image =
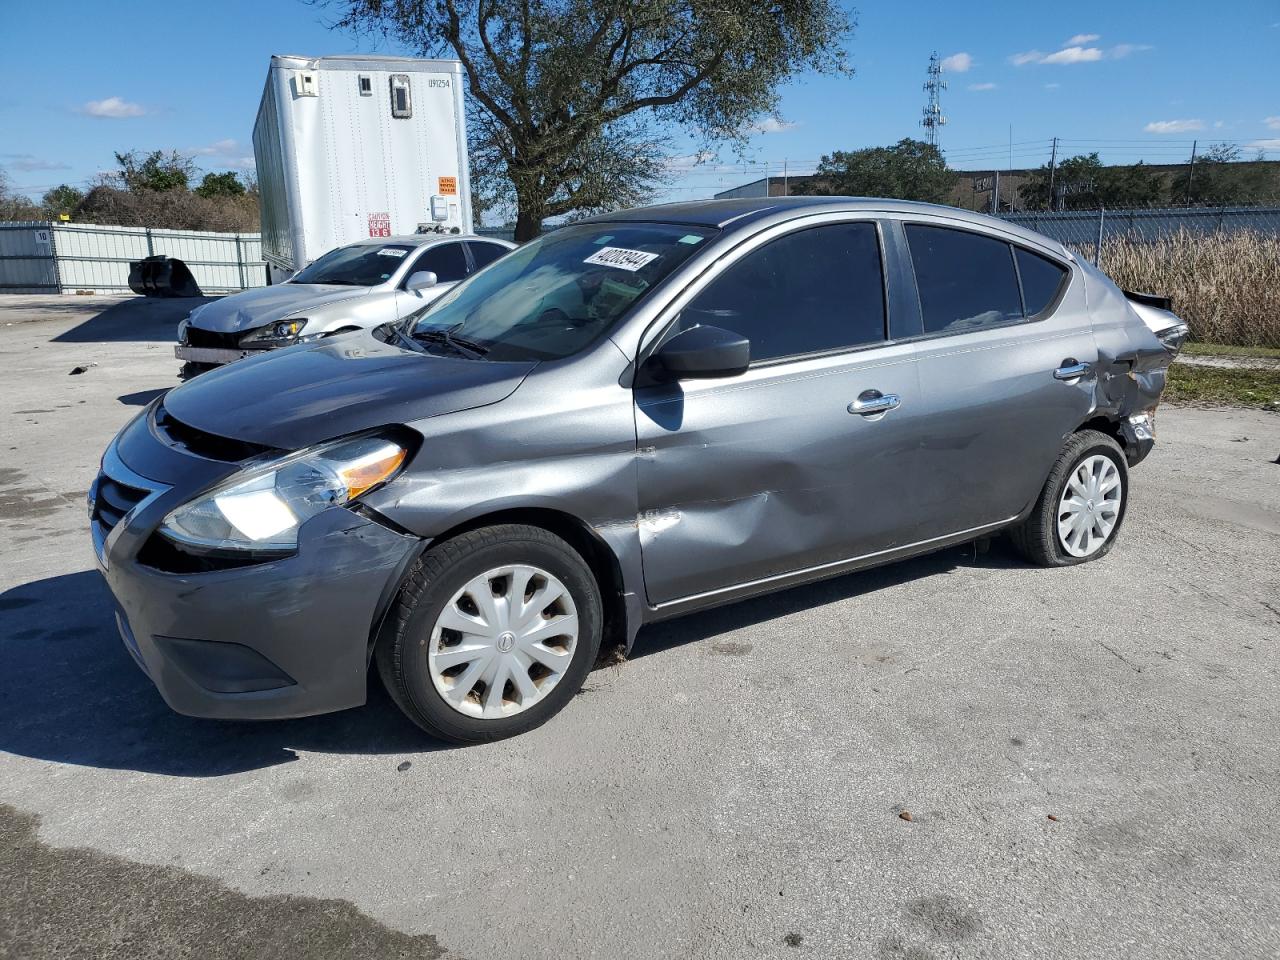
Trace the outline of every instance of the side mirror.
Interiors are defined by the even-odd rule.
[[[646,363],[646,369],[656,379],[662,381],[725,378],[739,375],[747,370],[750,360],[750,341],[738,334],[715,326],[701,325],[683,331],[668,340]]]
[[[438,283],[437,275],[431,271],[417,271],[410,275],[406,283],[406,290],[413,292],[433,287]]]

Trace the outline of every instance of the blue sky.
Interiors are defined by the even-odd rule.
[[[1038,165],[1048,159],[1050,137],[1062,137],[1065,155],[1097,149],[1107,161],[1181,162],[1192,144],[1230,141],[1280,160],[1280,86],[1274,79],[1280,56],[1280,1],[1234,0],[1216,5],[1079,0],[1050,7],[1020,2],[863,3],[849,51],[856,73],[852,78],[804,77],[784,89],[779,119],[766,121],[751,141],[747,166],[728,154],[692,166],[693,144],[678,138],[669,198],[697,198],[769,173],[809,171],[825,152],[893,142],[923,133],[918,125],[928,56],[936,49],[948,65],[941,143],[955,167],[992,168],[1012,166]],[[271,53],[404,52],[372,38],[358,38],[326,28],[326,11],[297,0],[168,0],[164,3],[5,0],[0,38],[0,165],[19,189],[35,195],[60,182],[81,183],[112,166],[113,150],[161,148],[188,152],[206,170],[243,169],[252,165],[250,133]]]

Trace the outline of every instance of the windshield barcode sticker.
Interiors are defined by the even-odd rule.
[[[377,250],[378,255],[400,258],[405,257],[407,250],[388,247]]]
[[[584,263],[613,267],[631,272],[637,271],[658,258],[659,254],[615,247],[604,247],[584,259]]]

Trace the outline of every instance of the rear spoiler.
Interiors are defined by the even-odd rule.
[[[1167,311],[1172,313],[1172,301],[1170,297],[1146,293],[1123,290],[1124,297],[1131,301]]]

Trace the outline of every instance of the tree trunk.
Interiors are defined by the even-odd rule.
[[[522,204],[518,204],[517,215],[513,240],[518,243],[523,243],[535,238],[541,233],[542,225],[542,219]]]

